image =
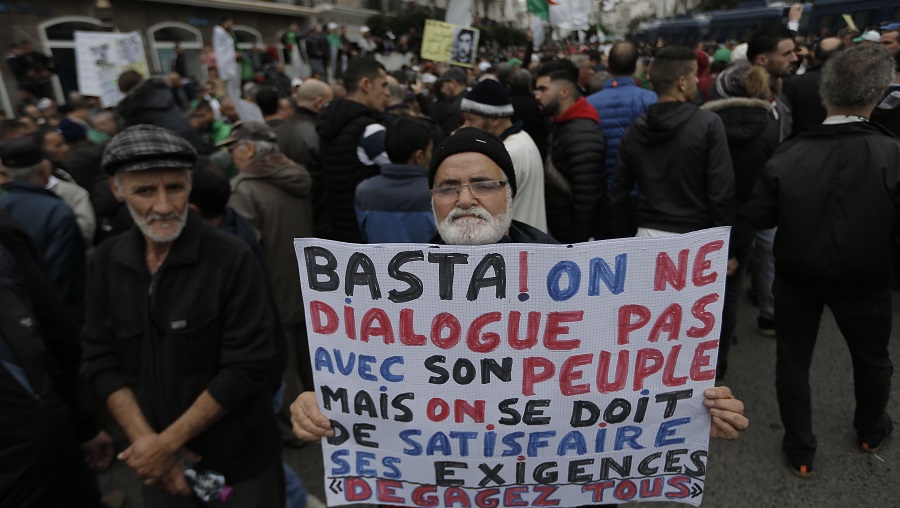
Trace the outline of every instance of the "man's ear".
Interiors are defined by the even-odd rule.
[[[53,165],[48,158],[41,161],[41,172],[42,176],[48,178],[52,175],[53,169]]]
[[[122,202],[124,201],[124,197],[121,193],[115,181],[114,177],[110,176],[108,179],[108,183],[111,190],[117,201]]]
[[[420,163],[424,158],[425,153],[423,149],[418,149],[412,154],[411,161],[413,165],[424,166]]]
[[[371,80],[365,76],[360,79],[358,89],[365,94],[369,94],[372,84]]]

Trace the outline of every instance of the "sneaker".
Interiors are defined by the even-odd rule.
[[[888,422],[887,430],[883,437],[877,442],[868,442],[863,440],[859,440],[859,445],[862,451],[873,454],[878,452],[887,437],[892,433],[893,429],[893,421],[889,419]]]
[[[788,457],[787,462],[789,467],[792,473],[799,478],[803,479],[808,480],[812,478],[813,474],[812,464],[796,464]]]
[[[758,332],[762,335],[768,337],[775,338],[776,336],[775,324],[774,319],[766,318],[760,316],[757,318]]]

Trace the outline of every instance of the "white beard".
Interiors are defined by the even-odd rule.
[[[512,207],[510,203],[505,212],[497,216],[493,216],[478,204],[466,209],[457,207],[451,210],[445,219],[437,224],[437,229],[442,239],[449,245],[484,245],[496,243],[502,239],[509,229],[512,219]],[[506,202],[511,203],[510,199]]]
[[[146,218],[140,217],[134,209],[126,202],[128,210],[132,218],[143,234],[155,242],[160,243],[169,243],[175,241],[180,235],[186,223],[188,216],[188,208],[186,205],[180,215],[176,212],[165,216],[158,214],[152,213]],[[175,219],[178,221],[177,225],[172,231],[167,234],[157,234],[151,229],[150,224],[156,220],[168,220]]]

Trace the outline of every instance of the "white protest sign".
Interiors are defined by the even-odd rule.
[[[295,239],[320,410],[333,422],[337,436],[323,441],[328,506],[363,503],[415,506],[569,506],[636,501],[679,501],[699,506],[704,488],[710,420],[702,392],[714,384],[728,248],[728,228],[718,228],[663,238],[612,240],[571,245],[501,244],[467,247],[405,244],[358,245],[315,239]]]
[[[149,72],[140,32],[136,31],[127,33],[91,32],[74,32],[76,46],[75,53],[79,91],[85,95],[100,97],[103,107],[115,106],[124,96],[119,89],[117,81],[120,74],[128,70],[134,70],[147,77]]]

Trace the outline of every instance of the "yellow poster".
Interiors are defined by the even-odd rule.
[[[859,30],[851,16],[851,15],[847,14],[843,14],[842,16],[846,23],[849,29],[856,32],[859,32]]]
[[[476,57],[480,31],[470,27],[464,27],[436,20],[428,19],[425,24],[421,49],[421,58],[440,62],[446,62],[465,67],[473,67]]]

